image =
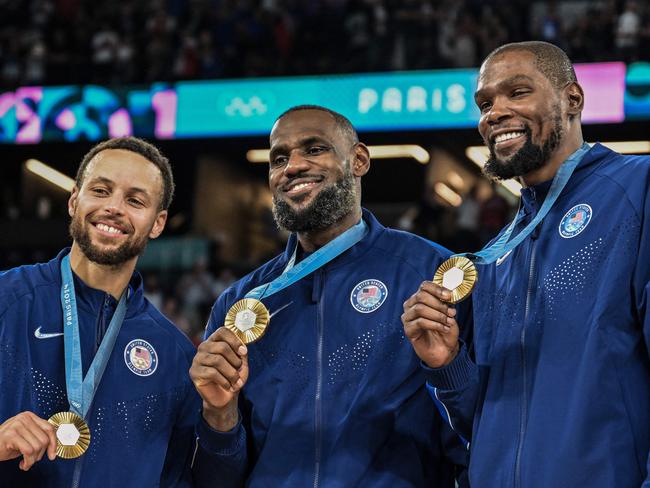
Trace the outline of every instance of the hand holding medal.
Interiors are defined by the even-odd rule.
[[[548,214],[569,180],[574,170],[590,146],[585,143],[560,166],[555,176],[544,201],[535,216],[516,235],[512,234],[525,216],[522,212],[493,243],[478,252],[453,255],[439,266],[431,282],[424,282],[418,291],[404,303],[404,312],[401,318],[406,335],[420,359],[433,368],[442,367],[452,362],[459,350],[458,336],[459,330],[455,318],[456,310],[448,305],[458,303],[470,296],[478,280],[478,270],[476,265],[489,264],[513,250],[530,235]]]

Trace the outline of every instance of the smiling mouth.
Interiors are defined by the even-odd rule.
[[[108,234],[116,236],[121,235],[126,235],[126,232],[116,227],[103,223],[99,223],[93,224],[94,227],[101,231],[105,234]]]
[[[287,184],[283,190],[286,195],[291,196],[301,195],[309,192],[315,187],[321,183],[322,179],[316,179],[318,180],[297,181]]]
[[[493,138],[493,142],[496,146],[506,142],[514,139],[518,139],[526,135],[526,131],[512,131],[510,132],[502,133],[498,135]]]

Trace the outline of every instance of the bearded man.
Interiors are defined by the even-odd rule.
[[[648,474],[650,441],[650,157],[621,155],[597,144],[585,144],[580,123],[585,98],[569,58],[560,48],[540,41],[506,44],[493,51],[481,65],[475,99],[481,113],[478,129],[491,154],[485,172],[499,179],[518,178],[524,186],[517,219],[500,234],[510,238],[507,245],[493,247],[492,259],[478,265],[479,280],[472,295],[474,318],[473,344],[458,341],[459,329],[445,302],[448,291],[428,281],[404,304],[403,325],[416,352],[426,364],[430,390],[458,432],[471,442],[469,479],[473,488],[545,488],[549,487],[634,488],[650,486]]]
[[[454,479],[465,462],[466,449],[429,408],[422,369],[404,337],[400,321],[402,302],[450,253],[414,235],[385,228],[361,204],[361,178],[370,168],[369,152],[346,117],[320,106],[297,106],[280,115],[271,131],[269,179],[277,225],[292,232],[285,251],[235,284],[222,294],[213,308],[203,343],[196,354],[190,374],[203,400],[203,416],[197,427],[198,446],[192,471],[198,486],[294,487],[299,486],[454,487]],[[244,345],[235,329],[222,326],[231,307],[243,297],[257,296],[271,313],[269,327],[257,341]]]
[[[81,486],[123,487],[132,486],[190,486],[190,463],[194,445],[194,426],[199,415],[200,401],[187,374],[195,350],[187,338],[143,297],[142,277],[133,270],[149,239],[157,238],[164,228],[175,185],[168,160],[151,144],[133,137],[110,139],[93,147],[81,162],[68,205],[73,243],[50,262],[19,267],[0,274],[0,422],[0,485],[5,486],[42,487]]]

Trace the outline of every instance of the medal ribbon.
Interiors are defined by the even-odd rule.
[[[366,234],[368,230],[367,224],[362,219],[359,223],[348,229],[343,233],[295,265],[296,254],[298,242],[292,256],[282,274],[272,281],[266,284],[260,285],[247,293],[245,298],[261,299],[272,295],[291,285],[329,262],[359,242]]]
[[[582,143],[584,144],[566,160],[559,169],[554,178],[548,193],[542,205],[533,220],[516,235],[510,240],[513,230],[523,217],[523,215],[515,218],[504,233],[491,245],[475,253],[467,253],[457,254],[454,256],[467,256],[477,264],[490,264],[516,247],[533,232],[535,228],[546,216],[568,182],[575,169],[586,153],[590,150],[590,146],[586,143]]]
[[[85,376],[82,381],[82,366],[78,316],[74,284],[69,255],[65,255],[61,263],[62,284],[61,291],[61,301],[64,317],[64,344],[66,383],[67,395],[71,410],[82,418],[86,417],[106,367],[126,313],[127,306],[126,302],[127,290],[123,292],[100,346]]]

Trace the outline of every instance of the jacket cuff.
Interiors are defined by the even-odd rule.
[[[442,390],[457,390],[465,386],[470,379],[477,374],[477,366],[470,358],[464,343],[463,343],[459,352],[452,362],[445,366],[440,368],[430,368],[421,361],[421,365],[425,372],[426,381],[429,385]]]
[[[214,430],[210,426],[205,420],[202,415],[199,422],[196,427],[196,433],[198,444],[207,451],[215,454],[226,455],[230,455],[236,453],[241,449],[245,448],[245,430],[242,425],[241,420],[241,413],[239,419],[235,427],[231,430],[226,432],[222,432]]]

